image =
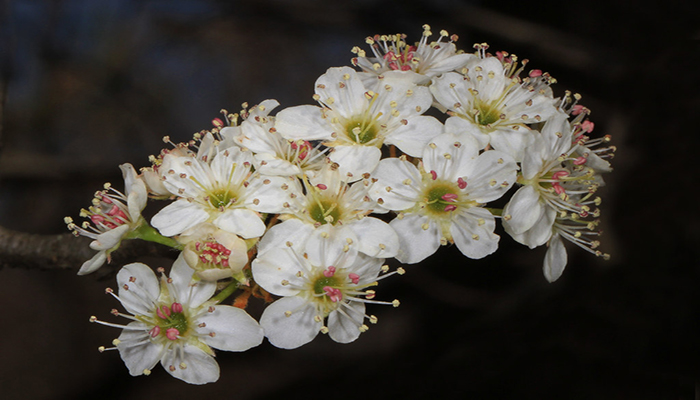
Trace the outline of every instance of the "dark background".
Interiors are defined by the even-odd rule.
[[[278,350],[268,343],[244,353],[219,353],[220,382],[200,387],[185,385],[157,367],[150,377],[131,378],[116,352],[96,352],[120,333],[115,329],[87,323],[90,314],[114,322],[109,310],[119,305],[102,291],[115,280],[75,276],[73,271],[0,269],[0,397],[8,399],[215,398],[255,399],[292,398],[655,399],[700,399],[699,273],[696,156],[698,129],[694,116],[700,107],[697,79],[700,30],[692,1],[640,5],[620,0],[590,4],[583,2],[380,1],[326,2],[302,0],[214,1],[5,1],[0,2],[0,63],[8,86],[0,158],[0,226],[26,232],[50,234],[66,232],[63,216],[76,216],[106,180],[122,188],[118,164],[126,162],[146,167],[148,154],[158,154],[164,134],[179,142],[210,125],[222,107],[237,112],[241,103],[276,98],[284,107],[312,103],[313,81],[330,66],[348,65],[355,44],[369,51],[363,38],[375,34],[406,32],[410,41],[418,40],[425,23],[461,36],[457,46],[470,52],[472,42],[489,42],[492,51],[505,50],[531,60],[529,67],[548,71],[560,81],[553,88],[558,97],[566,90],[581,93],[599,135],[611,134],[618,149],[603,195],[603,250],[613,255],[607,263],[569,245],[569,263],[561,280],[548,284],[540,272],[544,248],[530,251],[503,234],[499,252],[483,260],[467,260],[454,248],[445,248],[421,264],[408,267],[408,274],[381,282],[378,298],[403,302],[399,309],[377,306],[370,309],[381,321],[351,345],[340,345],[323,336],[295,351]],[[151,266],[169,267],[169,260],[148,260]],[[262,306],[257,302],[249,312],[258,318]]]

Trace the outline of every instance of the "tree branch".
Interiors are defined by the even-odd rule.
[[[53,235],[42,235],[13,231],[0,227],[0,268],[6,267],[30,269],[51,270],[72,270],[77,272],[81,265],[95,254],[95,251],[89,248],[90,239],[85,237],[75,237],[69,233]],[[122,265],[134,261],[137,257],[152,256],[175,258],[177,252],[165,246],[139,240],[124,240],[117,251],[112,254],[112,265]]]

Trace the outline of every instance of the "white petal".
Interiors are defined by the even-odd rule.
[[[321,140],[326,140],[330,139],[333,132],[333,128],[323,116],[321,108],[316,106],[306,105],[287,108],[279,112],[276,117],[275,127],[282,136],[288,139]]]
[[[210,354],[195,346],[185,344],[181,350],[173,346],[167,351],[161,360],[161,364],[171,375],[188,383],[193,384],[203,384],[217,381],[220,373],[218,364]]]
[[[123,267],[117,274],[117,282],[119,286],[119,299],[123,306],[131,313],[135,315],[147,315],[153,312],[154,308],[154,304],[160,295],[160,285],[156,276],[152,269],[146,265],[141,263],[131,263]]]
[[[124,329],[118,338],[119,341],[116,346],[122,359],[129,370],[130,375],[134,376],[138,376],[143,374],[145,370],[151,371],[160,358],[163,347],[151,341],[148,334],[149,327],[140,321],[130,322],[127,329]]]
[[[396,257],[397,260],[403,263],[410,264],[418,263],[426,258],[436,252],[440,245],[440,241],[441,233],[438,225],[427,217],[414,214],[404,215],[403,219],[395,218],[390,223],[391,227],[395,230],[399,238],[400,245],[400,249]],[[428,229],[423,229],[423,224],[427,224]]]
[[[463,118],[456,116],[448,118],[445,122],[445,132],[460,135],[467,135],[472,137],[476,142],[476,148],[473,144],[473,142],[465,143],[467,140],[459,140],[464,145],[468,144],[468,148],[462,151],[468,152],[466,156],[473,158],[477,156],[479,150],[484,149],[490,140],[490,136],[482,131],[477,125]]]
[[[328,319],[328,323],[329,335],[331,339],[339,343],[348,343],[352,342],[358,338],[361,332],[359,328],[362,324],[365,312],[365,307],[364,303],[352,301],[347,304],[347,307],[342,306],[337,310],[330,313]]]
[[[162,235],[169,237],[176,235],[203,222],[207,221],[209,217],[208,212],[204,210],[201,206],[196,203],[191,203],[183,198],[170,204],[162,209],[152,218],[151,223],[154,227],[158,229]]]
[[[516,191],[512,198],[505,206],[503,211],[504,221],[504,225],[509,225],[511,230],[517,234],[522,233],[531,228],[540,218],[545,208],[544,204],[540,201],[540,197],[536,189],[529,185],[525,185]]]
[[[89,274],[100,268],[105,262],[107,257],[106,255],[106,251],[99,251],[90,259],[84,262],[79,270],[77,274],[80,275],[84,275]]]
[[[296,180],[291,180],[286,176],[261,176],[256,179],[251,179],[248,193],[246,193],[246,199],[244,205],[251,210],[257,211],[263,213],[278,213],[287,212],[283,206],[286,201],[289,201],[290,192],[291,188],[295,188]],[[254,186],[254,190],[250,190]],[[282,189],[286,187],[289,189]]]
[[[408,161],[403,161],[397,158],[388,158],[381,161],[372,176],[372,177],[378,180],[371,186],[370,195],[374,201],[380,202],[382,207],[396,211],[408,209],[415,205],[420,195],[420,185],[422,178],[417,167]]]
[[[318,78],[315,84],[315,91],[321,99],[318,100],[331,107],[333,111],[345,118],[349,118],[362,113],[368,108],[369,102],[365,96],[366,89],[356,71],[348,67],[336,67],[329,68],[325,74]]]
[[[259,323],[263,328],[266,336],[272,345],[280,348],[291,349],[299,347],[309,342],[315,338],[320,330],[323,323],[315,320],[317,314],[315,308],[303,299],[298,297],[284,297],[269,305],[264,311]],[[292,313],[286,317],[288,311]]]
[[[302,264],[305,260],[300,260],[301,254],[295,255],[294,249],[286,248],[271,248],[263,254],[256,257],[252,264],[252,271],[255,282],[267,291],[273,294],[281,296],[292,296],[297,294],[300,290],[292,288],[289,284],[282,285],[282,281],[303,284],[303,281],[296,275],[301,272],[306,270]]]
[[[467,186],[464,190],[469,194],[469,198],[481,203],[487,203],[502,197],[516,181],[517,165],[512,157],[502,152],[494,150],[490,150],[483,153],[470,162],[462,164],[459,168],[460,174],[466,178]]]
[[[128,224],[124,224],[103,233],[99,234],[95,240],[90,243],[90,248],[94,250],[107,250],[111,249],[116,246],[120,243],[123,237],[131,228]]]
[[[397,146],[400,150],[409,155],[415,157],[420,157],[424,148],[432,138],[443,132],[443,126],[438,120],[431,116],[417,116],[407,120],[407,124],[401,126],[390,133],[385,140],[386,144],[392,144]]]
[[[228,209],[213,221],[213,224],[221,229],[238,235],[246,239],[258,237],[262,236],[265,232],[266,227],[259,215],[255,212],[247,209],[238,208],[236,209]]]
[[[381,157],[381,151],[377,148],[372,146],[354,145],[349,146],[339,146],[335,147],[333,152],[330,153],[329,158],[340,165],[338,169],[343,179],[351,182],[361,179],[365,173],[372,173],[377,166]]]
[[[456,245],[461,252],[466,256],[473,259],[479,259],[495,252],[498,247],[499,236],[493,233],[495,226],[495,222],[494,218],[489,211],[476,207],[471,209],[463,215],[456,216],[453,220],[450,228],[450,232]]]
[[[558,234],[553,236],[549,243],[549,246],[544,260],[543,271],[546,279],[550,282],[556,281],[562,274],[567,263],[567,254],[563,242]]]
[[[177,301],[186,305],[192,308],[196,308],[213,296],[216,290],[216,282],[199,281],[193,282],[192,278],[195,271],[189,266],[185,260],[184,253],[180,253],[173,265],[169,276],[172,280],[172,287],[174,290],[173,296]]]
[[[127,205],[131,220],[136,221],[145,207],[147,202],[147,189],[144,181],[140,178],[131,164],[128,163],[120,165],[125,182],[125,189],[127,196]]]
[[[393,228],[385,222],[373,217],[367,217],[346,226],[353,230],[358,239],[358,251],[373,257],[386,258],[395,257],[399,249],[399,240],[397,235]]]
[[[490,142],[494,149],[507,153],[517,161],[521,161],[524,156],[526,147],[531,144],[534,139],[533,131],[527,128],[521,127],[517,130],[515,130],[508,126],[496,129],[490,133]]]
[[[290,219],[279,224],[275,225],[267,231],[258,243],[258,257],[272,248],[280,247],[285,249],[287,242],[292,242],[294,249],[303,249],[307,239],[315,228],[310,224],[305,223],[298,219]]]
[[[203,323],[204,327],[199,326],[197,332],[201,334],[201,340],[208,345],[217,349],[228,351],[244,351],[261,344],[264,336],[263,331],[258,322],[243,310],[236,307],[221,305],[216,305],[213,312],[208,312],[197,319],[196,323],[199,325]],[[212,331],[214,335],[208,335]]]

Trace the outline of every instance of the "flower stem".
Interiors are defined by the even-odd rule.
[[[144,220],[143,220],[140,226],[136,229],[130,232],[125,238],[128,239],[140,239],[153,242],[159,243],[178,250],[182,250],[183,246],[173,238],[163,236],[154,228],[150,225]]]
[[[211,301],[213,301],[217,303],[217,304],[222,302],[232,294],[238,287],[238,281],[234,280],[232,280],[223,290],[216,295],[211,298]]]

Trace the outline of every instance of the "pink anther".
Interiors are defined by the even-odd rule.
[[[316,187],[322,190],[326,190],[327,188],[328,187],[324,184],[317,184]]]
[[[158,336],[160,334],[161,330],[159,326],[155,326],[149,331],[149,335],[154,338]]]
[[[565,193],[565,189],[558,183],[554,182],[552,185],[553,188],[558,195],[560,195],[563,193]]]
[[[402,70],[400,71],[407,71],[411,70],[411,67],[408,65],[402,65],[400,69]]]
[[[575,116],[580,114],[584,111],[585,107],[581,105],[575,105],[572,109],[572,110],[571,114]]]
[[[330,299],[333,302],[337,302],[341,300],[342,298],[342,293],[339,289],[333,288],[329,286],[324,286],[323,289],[325,293]]]
[[[446,205],[444,211],[446,212],[453,211],[457,209],[457,206],[453,205]]]
[[[558,171],[553,174],[552,177],[554,179],[558,180],[569,175],[569,171],[565,171],[561,170],[563,171]]]
[[[172,312],[178,313],[182,313],[184,309],[181,303],[174,302],[173,304],[172,302],[171,308]]]
[[[218,128],[222,128],[224,125],[223,121],[221,119],[217,118],[216,118],[212,120],[212,124],[216,127]]]
[[[167,318],[171,315],[171,311],[167,306],[163,306],[161,307],[156,309],[156,312],[159,317],[163,319],[169,319]]]
[[[166,337],[170,340],[172,341],[177,340],[180,333],[177,328],[168,328],[166,331]]]
[[[461,177],[457,179],[458,187],[461,189],[465,189],[467,186],[467,182]]]
[[[457,194],[451,193],[447,193],[442,196],[441,197],[442,200],[449,202],[453,202],[457,200],[458,196]]]
[[[531,71],[530,70],[529,77],[533,78],[538,77],[543,75],[542,70],[536,69],[535,69]]]
[[[572,162],[576,165],[581,165],[586,163],[587,162],[587,158],[582,156],[577,158]]]
[[[581,129],[586,132],[589,133],[590,133],[593,131],[594,127],[595,124],[592,122],[588,120],[581,122]]]
[[[358,284],[359,282],[360,277],[359,275],[354,273],[350,273],[349,275],[348,273],[348,277],[352,282],[354,284]]]
[[[432,180],[436,180],[437,179],[437,175],[436,171],[432,170],[430,172],[432,179]]]
[[[336,269],[334,266],[330,266],[325,270],[323,271],[323,275],[326,277],[331,277],[335,275]]]

